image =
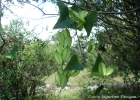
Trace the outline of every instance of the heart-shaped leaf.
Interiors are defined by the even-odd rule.
[[[72,70],[71,75],[69,76],[73,77],[77,76],[80,72],[80,70]]]
[[[85,18],[88,13],[87,11],[83,10],[80,12],[80,16],[83,18]]]
[[[76,11],[70,10],[69,11],[71,18],[77,21],[84,23],[85,22],[84,18],[83,18],[80,16],[79,15]]]
[[[65,71],[76,70],[83,70],[84,68],[83,64],[79,62],[78,57],[77,53],[76,55],[75,53],[71,58],[67,65],[65,69]]]
[[[102,62],[100,62],[99,67],[99,73],[103,76],[107,75],[106,74],[106,68],[104,63]]]
[[[97,12],[95,11],[91,13],[85,17],[85,21],[86,21],[84,25],[84,27],[87,33],[87,36],[89,36],[91,32],[92,28],[94,24],[97,20]]]
[[[66,47],[65,47],[63,51],[62,56],[63,61],[67,61],[69,59],[70,55],[70,47],[68,46]]]
[[[70,37],[71,37],[70,34],[69,30],[67,28],[63,30],[63,35],[64,33],[65,38]]]
[[[71,8],[70,6],[70,9],[75,11],[78,12],[79,10],[79,6],[75,5],[74,4]]]
[[[56,50],[54,53],[54,57],[58,64],[62,64],[62,57],[60,53]]]
[[[106,68],[106,76],[111,75],[109,74],[113,73],[113,68],[109,66],[109,67]]]
[[[93,72],[93,75],[96,76],[103,76],[98,72]]]
[[[98,70],[100,62],[104,62],[102,58],[98,52],[98,56],[94,65],[92,68],[92,72],[99,72],[99,70]]]
[[[60,83],[61,88],[63,89],[66,85],[68,81],[69,77],[67,75],[63,75],[63,76]]]
[[[70,17],[65,18],[63,21],[58,20],[54,27],[53,28],[53,29],[64,28],[71,28],[76,29],[76,27],[77,23],[75,21],[74,23],[74,19],[73,21]]]
[[[61,79],[62,77],[59,71],[58,71],[55,76],[55,81],[58,86],[60,86]]]
[[[65,7],[67,7],[63,2],[59,0],[57,3],[57,4],[59,8],[59,10],[60,10]]]
[[[65,37],[64,46],[64,47],[68,46],[71,47],[72,39],[72,37],[70,36],[66,38]]]
[[[60,22],[67,18],[69,15],[69,11],[67,7],[63,7],[60,11],[60,16],[59,20]]]
[[[60,9],[60,16],[57,22],[53,28],[53,29],[62,28],[67,28],[67,26],[70,26],[74,21],[73,20],[69,18],[69,11],[67,7],[64,7]]]
[[[62,32],[58,32],[57,35],[57,37],[58,41],[62,44],[60,45],[64,45],[65,38],[63,33]]]
[[[63,48],[61,44],[60,43],[56,45],[56,49],[61,55],[63,51]]]

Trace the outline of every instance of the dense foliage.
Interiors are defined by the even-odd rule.
[[[0,43],[5,45],[1,47],[1,51],[0,56],[1,56],[0,63],[0,71],[1,69],[0,76],[0,98],[5,100],[12,99],[20,100],[23,99],[33,96],[36,94],[36,87],[44,84],[44,81],[42,80],[41,79],[53,73],[57,68],[55,67],[56,65],[51,55],[52,50],[53,48],[52,44],[48,41],[44,41],[40,40],[36,37],[30,32],[25,29],[22,21],[14,20],[8,25],[4,26],[1,30],[1,35],[4,41],[0,41]]]

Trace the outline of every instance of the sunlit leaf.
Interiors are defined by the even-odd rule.
[[[78,57],[77,53],[76,55],[75,53],[71,58],[67,65],[65,69],[65,71],[76,70],[83,70],[84,68],[83,64],[79,62]]]
[[[56,49],[61,55],[63,51],[63,48],[61,44],[57,44],[56,47]]]
[[[80,15],[83,19],[84,18],[87,16],[88,12],[84,10],[83,9],[80,13]]]
[[[84,18],[83,18],[80,16],[79,15],[76,11],[70,10],[69,11],[71,18],[77,21],[84,23],[85,22]]]
[[[70,37],[70,33],[68,29],[67,28],[63,30],[63,33],[65,38]]]
[[[100,55],[99,53],[98,56],[94,65],[92,68],[92,72],[98,72],[100,70],[98,70],[100,62],[104,62],[101,56]]]
[[[69,76],[73,77],[77,76],[80,72],[80,70],[72,70],[71,75]]]
[[[63,33],[62,32],[58,32],[57,35],[57,37],[58,41],[62,44],[60,45],[64,45],[65,38]]]
[[[106,74],[106,67],[104,63],[102,62],[100,62],[99,67],[99,73],[103,76],[107,75]]]
[[[64,75],[61,80],[61,81],[60,85],[62,89],[65,87],[68,81],[68,78],[70,78],[66,75]]]
[[[106,68],[106,74],[107,76],[113,73],[113,68],[109,66],[109,67]]]
[[[63,51],[62,56],[63,61],[67,61],[69,59],[70,55],[70,47],[68,46],[66,47],[65,47]]]
[[[60,53],[56,50],[54,53],[54,57],[58,64],[62,64],[62,57]]]
[[[64,47],[68,46],[71,47],[72,39],[71,35],[70,37],[65,38]]]
[[[58,71],[55,76],[55,82],[56,82],[59,87],[60,85],[61,79],[61,75],[59,71]]]

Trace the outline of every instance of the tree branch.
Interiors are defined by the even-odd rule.
[[[113,12],[115,11],[109,12],[105,12],[97,11],[99,15],[100,14],[124,14],[131,13],[140,9],[140,7],[138,7],[131,10],[122,12]],[[37,6],[27,2],[19,1],[18,2],[26,3],[37,8],[38,9],[44,14],[42,15],[59,15],[57,14],[46,14],[42,9]],[[82,7],[78,6],[80,9],[92,12],[93,10]],[[75,5],[75,3],[68,2],[64,1],[61,1],[64,3],[70,5]],[[58,1],[60,0],[56,0]]]
[[[97,11],[99,15],[100,14],[124,14],[131,13],[140,9],[140,7],[133,9],[129,11],[121,12],[113,12],[115,11],[109,12],[105,12]],[[80,6],[81,9],[89,11],[94,11],[89,9],[88,9],[81,7]]]
[[[131,13],[140,9],[140,7],[136,7],[138,8],[135,8],[131,10],[123,12],[113,12],[115,11],[109,12],[105,12],[97,11],[99,15],[100,14],[124,14]],[[92,12],[93,10],[82,7],[79,6],[80,9],[85,10]],[[75,3],[65,2],[67,1],[61,1],[64,3],[71,5],[75,5]]]
[[[39,7],[30,3],[22,1],[17,1],[19,2],[28,4],[40,10],[43,14],[44,15],[59,15],[57,14],[47,14]]]

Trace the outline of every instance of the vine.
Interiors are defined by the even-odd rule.
[[[57,22],[54,27],[54,29],[63,29],[62,31],[57,33],[58,45],[57,43],[56,49],[54,52],[54,57],[56,61],[60,66],[60,67],[56,74],[55,79],[57,86],[61,87],[61,90],[65,87],[70,77],[72,77],[77,75],[81,72],[80,71],[84,69],[84,66],[79,60],[78,54],[72,54],[71,51],[72,38],[70,33],[69,28],[71,28],[77,31],[77,30],[81,31],[84,29],[86,30],[87,36],[88,37],[89,37],[93,26],[96,23],[98,14],[96,13],[98,12],[94,11],[90,13],[84,10],[79,10],[77,6],[76,5],[72,5],[74,6],[68,8],[63,2],[59,1],[58,0],[57,4],[59,8],[60,12],[60,16]],[[100,54],[98,52],[98,56],[94,65],[92,68],[92,71],[91,71],[94,76],[98,76],[103,77],[110,75],[113,71],[113,68],[109,66],[110,67],[106,67],[104,62]],[[92,38],[88,43],[88,50],[86,51],[90,52],[92,49],[94,44],[94,40]],[[95,93],[95,95],[99,94],[100,92],[104,87],[104,85],[100,85],[97,89]]]

